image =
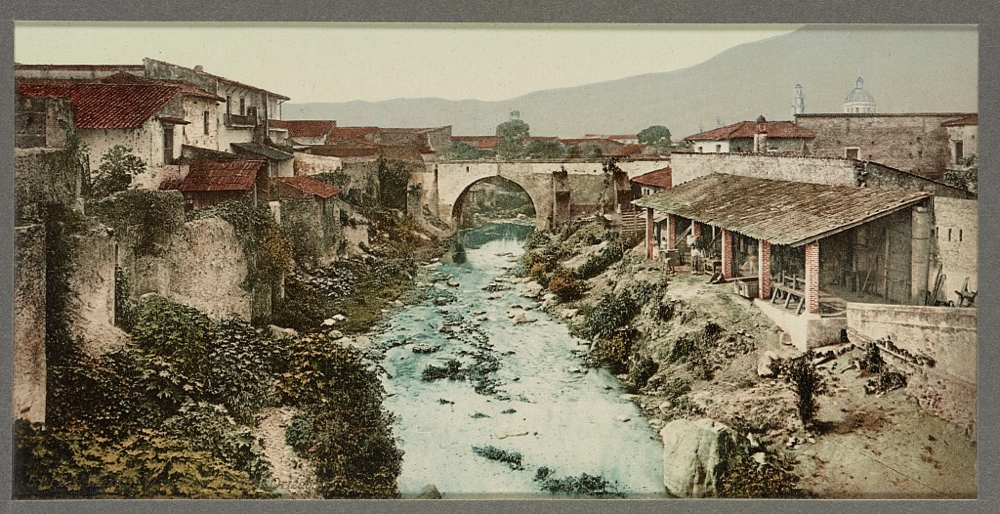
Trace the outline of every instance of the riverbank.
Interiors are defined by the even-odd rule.
[[[976,446],[959,429],[919,409],[903,388],[873,395],[865,394],[865,386],[877,376],[849,367],[865,357],[863,350],[847,345],[834,348],[838,353],[815,367],[828,392],[817,397],[819,408],[815,422],[805,428],[796,409],[797,397],[790,384],[776,376],[760,376],[760,358],[769,352],[785,363],[802,355],[783,342],[782,333],[752,303],[733,294],[731,284],[709,285],[706,277],[687,275],[668,276],[657,262],[645,260],[642,245],[633,247],[597,223],[551,235],[533,237],[523,271],[550,290],[542,293],[544,309],[565,321],[573,332],[591,340],[590,361],[611,368],[632,388],[632,401],[641,409],[654,433],[673,420],[709,418],[724,424],[745,440],[750,466],[762,483],[739,483],[725,490],[727,495],[841,498],[961,498],[976,497]],[[624,319],[607,316],[608,305],[625,312]],[[616,325],[611,331],[594,330],[607,324]]]

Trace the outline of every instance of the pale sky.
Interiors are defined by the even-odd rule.
[[[15,24],[15,62],[27,64],[141,64],[144,56],[189,67],[202,64],[205,71],[290,97],[293,103],[315,102],[376,101],[398,98],[435,97],[450,99],[504,100],[539,90],[575,86],[649,73],[664,72],[696,65],[733,46],[789,33],[801,25],[647,25],[341,24],[128,23],[120,24],[77,22],[19,22]]]

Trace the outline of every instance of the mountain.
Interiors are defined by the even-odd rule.
[[[717,119],[724,124],[753,119],[762,114],[770,120],[789,120],[795,84],[803,84],[806,112],[838,112],[860,72],[876,101],[878,112],[977,112],[978,80],[978,33],[974,27],[886,26],[836,26],[808,25],[789,34],[734,47],[698,65],[670,72],[649,74],[573,87],[538,91],[507,100],[492,102],[472,100],[454,101],[436,98],[409,98],[369,102],[283,104],[284,119],[336,119],[341,126],[360,125],[419,127],[452,125],[454,135],[491,135],[511,110],[519,110],[534,135],[580,136],[586,133],[634,133],[655,123],[668,126],[676,139],[715,127]],[[641,58],[641,54],[622,57]]]

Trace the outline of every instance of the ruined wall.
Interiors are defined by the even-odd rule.
[[[27,225],[15,228],[16,270],[13,305],[14,309],[13,325],[14,329],[13,348],[13,401],[12,406],[14,419],[45,423],[46,379],[46,278],[45,228],[41,225]]]
[[[901,114],[845,114],[841,113],[796,115],[797,124],[818,134],[811,147],[812,154],[819,157],[845,158],[846,148],[859,148],[858,159],[872,160],[934,179],[940,178],[947,164],[950,153],[947,129],[941,126],[942,122],[962,115],[954,113]]]
[[[281,200],[280,225],[288,235],[296,261],[300,264],[311,267],[329,264],[335,257],[343,239],[343,232],[340,219],[340,210],[335,200],[317,200],[313,195],[306,198]]]
[[[929,283],[932,288],[939,265],[945,277],[938,299],[957,301],[956,290],[961,290],[966,278],[969,278],[968,288],[973,291],[978,291],[978,201],[936,197],[933,200],[934,226],[931,239],[934,255],[931,261]]]
[[[102,355],[120,347],[123,343],[123,333],[114,326],[115,316],[115,271],[117,252],[117,243],[110,230],[101,224],[71,235],[63,241],[63,250],[70,258],[67,282],[70,299],[68,308],[64,315],[68,317],[71,333],[82,341],[82,350],[93,356]]]
[[[15,110],[15,147],[20,148],[35,148],[39,147],[62,148],[66,142],[66,130],[75,126],[75,109],[71,101],[61,98],[43,98],[25,97],[17,94]]]
[[[71,209],[82,210],[82,186],[83,168],[71,152],[60,149],[52,149],[34,148],[30,149],[16,148],[14,165],[16,213],[17,219],[38,218],[38,204],[59,204]]]
[[[174,301],[200,310],[214,318],[221,318],[234,313],[250,321],[253,312],[251,294],[241,287],[246,279],[248,270],[245,255],[232,225],[218,217],[185,222],[170,238],[162,250],[155,256],[138,256],[127,270],[131,288],[130,295],[135,298],[147,293],[155,293]]]
[[[849,335],[853,340],[872,340],[890,337],[894,345],[910,354],[895,356],[886,351],[882,352],[887,362],[908,375],[908,384],[904,391],[916,398],[922,407],[974,434],[976,429],[977,365],[977,310],[970,308],[929,307],[923,306],[899,306],[847,303],[847,311]],[[932,363],[918,358],[931,358]]]
[[[931,191],[937,196],[942,196],[954,198],[974,198],[973,194],[961,189],[955,188],[923,177],[899,170],[874,162],[856,163],[859,169],[858,180],[859,185],[876,188],[885,189],[917,191]]]
[[[122,145],[132,149],[132,153],[143,160],[147,168],[147,172],[156,170],[164,165],[164,130],[174,130],[175,158],[181,155],[180,143],[183,139],[177,126],[165,126],[155,119],[150,119],[144,123],[142,127],[134,129],[79,129],[78,133],[82,142],[87,145],[91,172],[96,172],[100,165],[102,156],[116,145]]]
[[[851,186],[855,185],[855,169],[851,160],[753,154],[721,154],[673,153],[671,157],[672,178],[675,186],[712,173],[720,173],[766,179],[833,185]]]

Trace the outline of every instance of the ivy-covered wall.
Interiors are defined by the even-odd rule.
[[[71,209],[81,210],[84,167],[74,149],[16,148],[15,153],[15,184],[16,214],[18,220],[39,218],[38,205],[59,204]]]
[[[14,354],[13,413],[15,418],[40,423],[45,423],[46,375],[45,343],[46,339],[46,288],[45,229],[43,225],[27,225],[16,228],[16,270],[14,306]]]
[[[297,263],[308,267],[323,266],[330,263],[336,256],[343,240],[339,202],[333,199],[323,200],[310,197],[298,199],[286,199],[281,201],[281,227],[287,234]]]
[[[63,249],[69,257],[67,283],[70,298],[67,304],[69,311],[64,313],[70,321],[71,334],[83,343],[82,349],[90,355],[102,355],[119,347],[122,343],[122,332],[114,327],[115,285],[115,270],[117,242],[105,225],[93,224],[86,229],[70,235],[62,240]]]

